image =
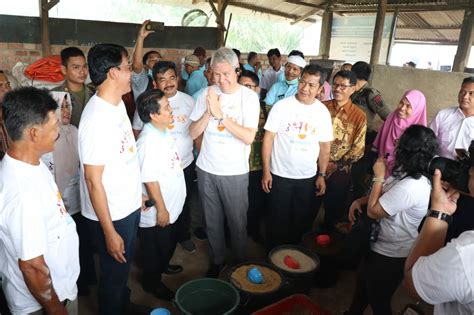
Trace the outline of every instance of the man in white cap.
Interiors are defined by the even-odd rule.
[[[203,74],[203,72],[199,71],[200,67],[200,61],[198,57],[194,55],[189,55],[185,57],[184,65],[185,63],[185,69],[189,77],[186,83],[185,90],[185,94],[192,95],[201,89],[208,86],[207,78]]]
[[[301,56],[297,55],[293,55],[288,58],[288,61],[285,66],[285,80],[276,82],[271,88],[267,94],[265,100],[266,105],[271,106],[280,100],[296,94],[298,85],[298,81],[301,75],[303,69],[306,65],[305,60]]]

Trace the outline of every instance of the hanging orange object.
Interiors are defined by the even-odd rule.
[[[59,82],[64,80],[64,76],[61,71],[61,60],[59,55],[53,55],[38,60],[30,65],[25,69],[24,74],[29,78],[33,80],[38,80],[50,82]]]

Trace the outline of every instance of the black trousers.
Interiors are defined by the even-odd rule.
[[[265,213],[265,203],[266,195],[262,188],[261,182],[262,176],[262,170],[258,171],[251,171],[249,174],[249,185],[248,190],[249,206],[247,214],[247,233],[250,235],[255,235],[260,233],[260,226]]]
[[[193,183],[196,178],[195,161],[194,161],[183,170],[185,179],[186,187],[186,195],[185,202],[183,206],[183,209],[176,223],[177,227],[176,226],[177,232],[177,241],[180,242],[188,240],[191,238],[190,230],[191,218],[190,213],[191,209],[190,204],[191,194],[192,196]]]
[[[148,228],[139,228],[138,233],[143,271],[143,280],[151,285],[155,284],[159,281],[161,281],[161,274],[167,269],[169,262],[173,255],[177,244],[177,224],[171,224],[165,227],[156,226]]]
[[[357,278],[356,287],[352,302],[348,314],[353,315],[362,315],[368,304],[370,304],[374,315],[392,315],[391,304],[391,300],[394,293],[403,279],[404,265],[406,258],[396,258],[385,256],[369,250],[368,254],[362,261],[359,267]]]
[[[81,213],[77,213],[71,216],[75,222],[76,226],[77,233],[79,238],[79,253],[80,273],[77,282],[78,286],[83,286],[95,283],[97,279],[94,260],[94,248],[93,244],[92,235],[87,219],[83,217]]]
[[[272,174],[273,180],[271,191],[268,196],[266,231],[266,238],[265,242],[266,250],[269,251],[277,246],[285,244],[296,244],[301,242],[302,236],[312,228],[313,220],[317,214],[317,209],[315,208],[316,192],[316,188],[315,184],[316,176],[305,179],[292,179],[280,177]]]
[[[337,170],[326,180],[326,191],[324,195],[316,198],[316,208],[318,211],[324,201],[325,216],[324,214],[323,228],[329,232],[333,230],[336,223],[340,222],[342,220],[347,219],[349,191],[351,180],[351,173],[349,172]]]

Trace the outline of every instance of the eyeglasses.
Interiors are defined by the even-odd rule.
[[[253,89],[257,87],[257,85],[248,84],[244,84],[242,85],[250,89]]]
[[[299,82],[302,86],[304,86],[308,85],[310,89],[316,89],[320,87],[320,84],[316,83],[312,83],[304,81],[305,80],[300,79]]]
[[[122,64],[115,67],[119,69],[122,70],[122,67],[126,67],[127,70],[131,71],[132,69],[132,63],[129,63],[124,65]]]
[[[464,96],[467,94],[469,94],[470,97],[474,97],[474,90],[471,91],[461,90],[459,91],[459,95]]]
[[[10,82],[8,81],[4,82],[0,82],[0,88],[10,88],[11,86]]]
[[[339,87],[341,91],[344,91],[348,88],[354,86],[352,85],[339,84],[333,83],[332,86],[334,90],[337,90]]]

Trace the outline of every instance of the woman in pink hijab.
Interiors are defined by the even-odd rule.
[[[378,157],[385,157],[388,153],[387,162],[387,170],[385,178],[389,177],[392,173],[395,159],[395,148],[399,138],[408,127],[415,124],[427,126],[426,105],[426,99],[423,93],[417,90],[407,90],[401,99],[397,109],[388,116],[377,136],[373,144],[372,150],[377,152]]]

